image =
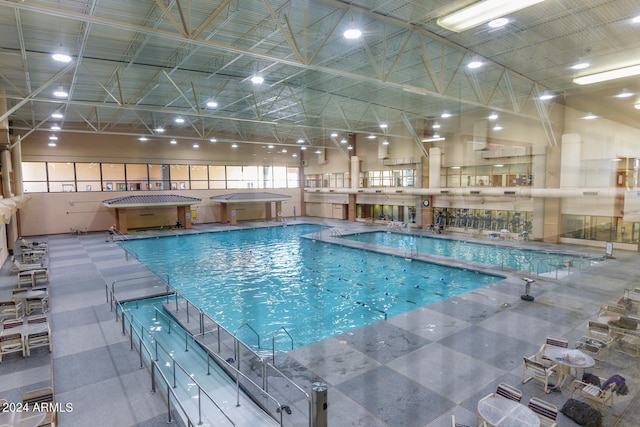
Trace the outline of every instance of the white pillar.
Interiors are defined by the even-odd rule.
[[[563,134],[561,142],[560,188],[576,188],[580,186],[580,178],[581,156],[582,143],[581,136],[575,133],[573,134]]]
[[[360,166],[359,157],[357,156],[352,156],[351,159],[351,188],[355,189],[359,187],[359,182]]]
[[[441,157],[442,153],[439,147],[433,147],[429,149],[429,188],[440,188],[440,183],[441,167],[442,159]]]

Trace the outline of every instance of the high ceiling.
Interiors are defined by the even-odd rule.
[[[548,0],[509,15],[509,25],[496,30],[483,25],[457,34],[436,25],[437,18],[475,2],[471,0],[168,0],[0,0],[0,75],[4,89],[10,126],[27,138],[49,130],[54,122],[63,128],[57,133],[74,132],[114,134],[160,138],[172,137],[253,142],[275,141],[292,145],[301,138],[310,145],[326,144],[329,131],[382,134],[380,124],[400,125],[418,134],[421,124],[446,110],[455,114],[478,110],[527,115],[548,107],[536,100],[546,90],[558,96],[554,100],[637,127],[640,111],[632,107],[640,98],[640,78],[629,78],[609,83],[581,86],[572,83],[573,77],[640,61],[640,23],[631,22],[640,12],[638,0]],[[342,33],[353,24],[364,31],[360,40],[346,40]],[[50,54],[63,50],[73,58],[69,63],[55,62]],[[593,65],[585,70],[573,71],[571,65],[586,59]],[[612,97],[624,89],[639,95],[624,99]],[[471,71],[467,62],[479,58],[485,65]],[[57,99],[52,92],[62,87],[69,96]],[[257,74],[265,80],[259,86],[249,80]],[[50,117],[56,110],[64,114],[63,120]],[[161,125],[166,131],[160,136],[155,129]],[[215,108],[206,107],[209,100],[218,103]],[[186,120],[181,125],[175,122],[177,116]]]

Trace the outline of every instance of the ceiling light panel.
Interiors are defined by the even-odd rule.
[[[437,24],[445,28],[455,32],[461,32],[470,29],[506,15],[544,1],[545,0],[485,0],[473,4],[448,15],[437,20]]]

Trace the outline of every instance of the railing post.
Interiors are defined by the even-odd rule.
[[[155,383],[155,369],[156,365],[157,364],[153,363],[151,365],[151,392],[154,393],[156,392]]]
[[[185,330],[185,352],[186,352],[190,351],[188,349],[188,336],[189,336],[187,332]]]
[[[124,317],[125,319],[124,311],[121,312],[122,319],[121,324],[122,322],[122,335],[125,335],[125,324]],[[116,320],[117,318],[117,313],[116,315]]]
[[[130,350],[132,350],[134,349],[133,342],[133,327],[131,322],[130,324],[130,333],[129,331],[130,337]],[[124,334],[124,322],[123,324],[123,336]]]
[[[142,338],[140,338],[139,343],[139,350],[140,348],[139,354],[140,368],[141,370],[144,366],[143,363],[142,346]]]
[[[158,355],[158,341],[156,338],[155,343],[155,361],[158,361],[159,360]]]
[[[204,336],[205,331],[204,320],[204,314],[202,310],[200,310],[199,313],[200,330],[200,334]]]
[[[172,423],[172,417],[170,403],[170,397],[171,395],[168,383],[167,386],[167,407],[168,419],[168,423]]]
[[[189,305],[190,305],[188,301],[186,301],[186,307],[187,323],[191,322],[190,321]]]
[[[175,388],[177,387],[176,382],[176,362],[174,358],[172,358],[173,376],[173,388]]]
[[[176,291],[175,296],[175,298],[176,312],[180,311],[178,309],[178,294]]]
[[[198,386],[198,425],[201,425],[202,423],[202,419],[201,412],[202,414],[201,405],[201,388],[202,387]]]

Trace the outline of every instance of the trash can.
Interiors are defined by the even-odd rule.
[[[312,427],[327,427],[327,391],[328,387],[326,383],[322,381],[312,382]]]

